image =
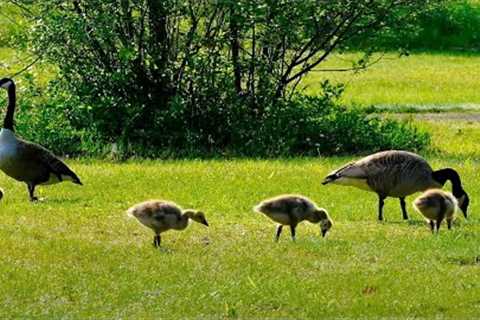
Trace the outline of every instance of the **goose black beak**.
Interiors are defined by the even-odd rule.
[[[325,185],[335,180],[336,178],[336,176],[334,175],[330,175],[326,177],[325,177],[323,181],[320,183],[323,185]]]
[[[205,220],[204,219],[201,223],[208,227],[209,225],[207,221]]]
[[[322,237],[325,237],[328,231],[329,230],[321,230]]]

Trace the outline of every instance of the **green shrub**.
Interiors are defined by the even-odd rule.
[[[419,130],[409,123],[369,116],[363,110],[355,108],[346,108],[319,97],[298,96],[275,112],[267,116],[262,127],[262,136],[265,140],[257,143],[264,145],[268,155],[319,155],[348,154],[360,152],[373,152],[388,149],[394,149],[419,150],[429,145],[430,141],[428,133]]]
[[[203,98],[212,100],[199,102],[205,108],[192,110],[192,103],[179,98],[174,101],[166,112],[159,112],[154,115],[155,126],[148,129],[133,130],[127,135],[133,139],[112,141],[102,137],[101,130],[96,129],[96,122],[88,120],[89,108],[81,105],[80,100],[75,103],[53,83],[48,95],[41,95],[28,78],[21,83],[24,88],[17,118],[18,131],[23,137],[41,143],[59,154],[98,156],[112,154],[116,157],[195,157],[236,156],[265,157],[306,155],[310,156],[370,152],[386,149],[420,150],[430,143],[428,134],[417,129],[409,123],[374,117],[360,109],[342,107],[335,102],[342,92],[342,87],[331,86],[328,82],[323,83],[323,95],[316,97],[297,95],[287,101],[282,100],[275,102],[261,101],[262,108],[251,110],[247,96],[238,98],[233,92],[224,91],[213,100],[211,90],[219,92],[217,88],[207,88]]]

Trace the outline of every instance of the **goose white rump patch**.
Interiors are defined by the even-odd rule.
[[[369,191],[373,191],[367,183],[366,179],[353,178],[345,177],[341,177],[331,182],[331,183],[348,186],[352,186],[363,190]]]

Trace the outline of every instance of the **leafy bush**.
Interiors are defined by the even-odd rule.
[[[236,101],[232,100],[237,95],[225,93],[218,96],[216,101],[204,101],[200,103],[208,107],[193,113],[189,103],[179,100],[172,103],[168,112],[155,115],[157,125],[150,130],[131,131],[136,143],[117,140],[112,151],[112,141],[98,139],[102,136],[96,131],[94,122],[84,123],[78,112],[71,113],[72,107],[66,103],[70,101],[59,94],[52,96],[42,96],[25,80],[22,84],[27,86],[29,94],[22,98],[17,119],[19,133],[27,139],[38,141],[60,154],[104,155],[113,152],[114,156],[127,157],[133,156],[150,157],[199,157],[224,155],[265,157],[303,155],[325,155],[364,152],[372,152],[385,149],[397,149],[420,150],[429,144],[429,137],[427,133],[419,131],[409,123],[373,117],[361,109],[341,107],[335,102],[342,92],[342,87],[333,86],[326,82],[322,84],[323,94],[317,97],[311,97],[298,94],[288,101],[264,102],[262,109],[251,110],[242,98]],[[212,97],[211,92],[205,96]]]

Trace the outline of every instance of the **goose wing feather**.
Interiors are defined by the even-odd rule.
[[[32,180],[43,180],[41,181],[34,181],[38,183],[43,183],[48,181],[50,174],[57,176],[59,180],[63,180],[65,176],[70,177],[72,181],[77,184],[82,184],[78,177],[66,164],[47,149],[37,144],[22,140],[19,139],[19,147],[18,152],[22,159],[24,159],[29,162],[30,167],[32,168],[31,172],[36,172],[37,178]]]

